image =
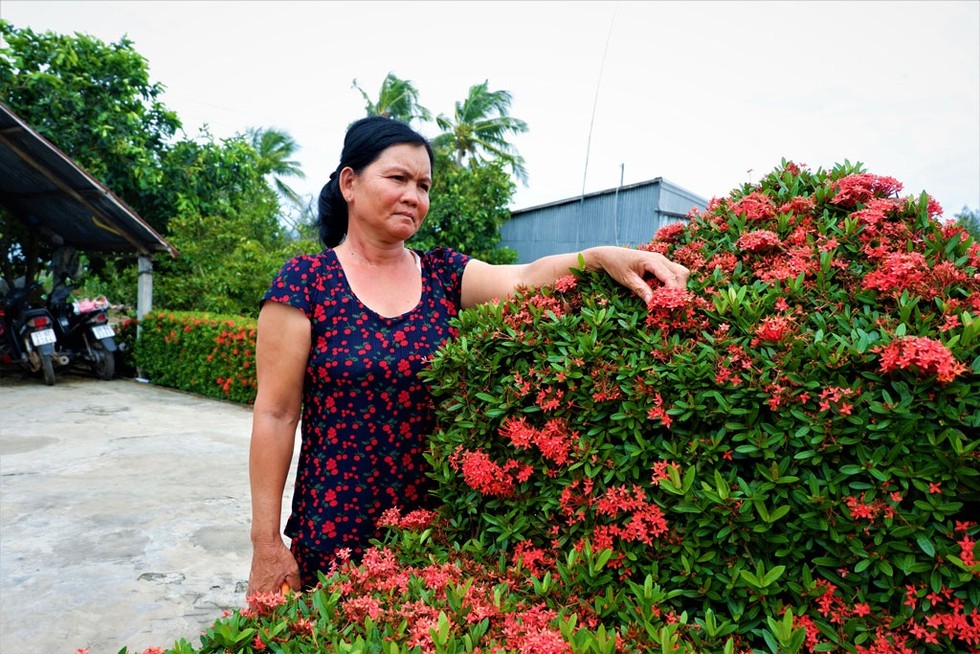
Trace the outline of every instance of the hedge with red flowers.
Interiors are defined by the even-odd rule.
[[[141,374],[157,385],[175,388],[205,396],[245,404],[253,404],[256,392],[254,360],[256,329],[256,319],[200,313],[165,311],[156,311],[148,314],[139,321],[139,336],[133,347],[133,359]],[[136,329],[134,323],[127,326],[129,333]]]
[[[630,652],[655,642],[640,617],[648,612],[674,623],[682,616],[715,615],[729,626],[709,638],[703,624],[687,632],[706,651],[721,651],[730,635],[738,649],[767,647],[767,621],[790,612],[804,651],[967,651],[980,645],[980,566],[975,559],[980,476],[980,248],[962,229],[939,222],[940,207],[928,197],[899,197],[900,183],[845,163],[825,172],[786,162],[758,183],[739,189],[683,222],[665,227],[642,249],[658,251],[692,270],[688,290],[669,289],[651,280],[655,295],[648,307],[602,274],[569,275],[550,288],[529,290],[513,300],[462,313],[458,338],[438,354],[426,376],[438,397],[441,428],[432,438],[432,462],[446,518],[445,539],[474,539],[540,579],[577,550],[605,551],[607,573],[596,579],[561,577],[562,602],[587,625],[602,624],[620,634]],[[651,587],[667,591],[654,606],[641,599]]]
[[[757,184],[737,189],[642,245],[687,265],[693,273],[687,290],[670,290],[651,280],[655,298],[647,306],[603,275],[576,271],[547,289],[526,289],[510,300],[460,313],[458,337],[441,350],[424,376],[434,389],[440,426],[431,437],[430,461],[441,507],[438,513],[389,511],[380,520],[390,534],[360,561],[339,564],[311,593],[253,596],[248,607],[221,618],[202,636],[199,650],[183,639],[167,652],[380,652],[384,654],[478,652],[553,654],[796,652],[973,652],[980,646],[980,567],[977,542],[980,495],[980,248],[963,230],[940,222],[940,208],[927,196],[902,198],[900,183],[846,163],[824,172],[785,162]],[[180,325],[161,316],[158,336],[181,339]]]

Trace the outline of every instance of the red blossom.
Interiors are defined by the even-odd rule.
[[[958,376],[967,372],[968,368],[956,360],[951,351],[940,342],[932,338],[908,336],[898,338],[885,346],[874,348],[880,355],[880,365],[883,372],[888,373],[897,370],[908,370],[922,376],[936,375],[938,382],[951,382]]]
[[[792,321],[784,316],[773,316],[764,318],[756,328],[755,335],[760,341],[777,343],[781,341],[790,333],[792,326]]]
[[[268,593],[257,593],[245,598],[249,607],[242,612],[248,610],[252,616],[263,616],[272,614],[277,607],[283,604],[286,600],[285,596],[281,593],[277,591]]]
[[[530,467],[514,460],[509,460],[502,466],[494,463],[484,451],[469,451],[458,448],[450,458],[450,463],[455,470],[461,470],[465,481],[469,486],[486,495],[505,497],[509,497],[513,495],[517,483],[526,480],[534,470]]]
[[[500,435],[509,440],[520,449],[529,449],[533,444],[545,458],[558,465],[563,465],[569,462],[571,453],[578,439],[578,432],[568,430],[564,422],[559,419],[548,420],[542,428],[538,429],[530,425],[524,417],[508,417],[501,426],[499,430]]]
[[[743,216],[750,221],[760,221],[772,218],[776,214],[776,209],[770,197],[764,193],[757,191],[749,194],[732,203],[731,210],[735,215]]]
[[[653,289],[653,295],[647,304],[648,314],[646,320],[646,325],[651,328],[659,328],[666,332],[670,332],[675,329],[685,331],[697,331],[707,325],[707,319],[702,313],[708,306],[708,302],[702,298],[682,288],[676,288],[664,286],[658,286]]]
[[[831,199],[832,203],[844,206],[853,206],[866,203],[873,198],[878,198],[895,194],[902,190],[903,185],[892,177],[879,176],[867,173],[856,173],[844,177],[831,183],[830,188],[836,191],[836,195]]]
[[[674,243],[678,242],[679,238],[685,231],[687,227],[687,224],[683,222],[673,222],[658,229],[654,237],[655,241],[670,243]]]
[[[553,560],[543,549],[536,547],[529,541],[523,541],[516,544],[514,550],[512,557],[512,562],[515,566],[521,565],[534,575],[539,576],[549,567],[553,564]]]
[[[862,283],[862,288],[881,292],[893,297],[897,297],[907,290],[912,294],[921,295],[925,294],[929,277],[929,267],[923,255],[917,252],[896,252],[885,255],[878,267],[867,274]]]
[[[815,202],[812,197],[797,196],[785,203],[778,208],[778,213],[783,214],[805,215],[810,213],[815,207]]]
[[[554,283],[555,290],[562,292],[566,292],[575,289],[577,285],[577,278],[571,274],[567,274],[558,278]]]
[[[745,252],[757,253],[764,252],[780,248],[782,240],[777,233],[768,230],[757,230],[744,233],[736,242],[736,247]]]
[[[657,393],[654,396],[654,402],[655,406],[649,409],[647,413],[647,417],[652,420],[658,420],[667,428],[669,428],[673,422],[671,418],[663,407],[663,402],[661,394]]]

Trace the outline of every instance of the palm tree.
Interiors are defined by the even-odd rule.
[[[529,129],[525,122],[507,115],[512,98],[508,91],[488,91],[488,81],[471,86],[467,98],[462,102],[456,102],[453,118],[440,114],[436,119],[436,123],[443,132],[433,140],[433,145],[451,153],[457,164],[462,165],[466,157],[482,161],[486,155],[510,166],[516,178],[526,185],[528,179],[523,159],[506,139],[509,134],[525,133]]]
[[[410,123],[414,120],[425,122],[432,120],[431,112],[418,103],[419,93],[411,81],[401,79],[389,72],[383,81],[376,102],[359,86],[355,78],[351,85],[360,92],[365,101],[365,109],[368,116],[378,115],[399,120]]]
[[[274,188],[285,198],[294,204],[301,204],[302,200],[298,194],[282,180],[282,177],[296,177],[302,179],[306,177],[297,161],[290,159],[298,149],[297,144],[288,133],[274,129],[253,128],[246,131],[251,144],[258,154],[257,167],[263,176],[271,175]]]

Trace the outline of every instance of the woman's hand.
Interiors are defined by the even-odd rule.
[[[519,287],[534,287],[550,284],[573,269],[581,266],[580,256],[577,252],[546,256],[528,264],[494,265],[471,259],[464,270],[461,293],[462,308],[469,308],[488,301],[500,299],[511,294]],[[669,287],[685,288],[689,275],[688,269],[666,258],[662,254],[617,246],[598,246],[581,251],[587,269],[604,271],[647,303],[652,297],[652,291],[643,276],[651,273]]]
[[[653,295],[652,289],[644,278],[645,274],[652,274],[666,286],[676,288],[685,288],[690,274],[687,268],[670,260],[660,253],[644,251],[629,248],[613,246],[601,246],[587,249],[583,254],[588,268],[603,270],[620,284],[633,292],[645,302],[649,302]]]
[[[282,592],[284,582],[294,591],[299,591],[301,587],[298,564],[290,551],[280,539],[276,542],[253,544],[253,555],[246,597],[252,597],[259,593],[277,593]]]

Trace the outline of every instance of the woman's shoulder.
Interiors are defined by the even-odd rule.
[[[471,258],[467,255],[459,252],[447,247],[440,246],[420,253],[420,255],[423,259],[433,263],[442,264],[449,264],[464,265]]]
[[[327,254],[328,250],[324,250],[318,253],[302,253],[294,256],[284,263],[281,270],[282,273],[292,273],[296,272],[305,273],[320,267],[327,265]]]

